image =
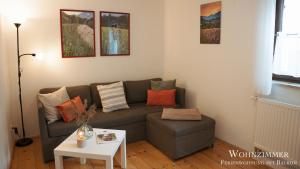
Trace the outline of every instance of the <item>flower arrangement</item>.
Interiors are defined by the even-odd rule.
[[[77,120],[76,122],[79,127],[77,130],[77,141],[78,147],[84,147],[85,141],[92,137],[93,135],[93,128],[89,125],[87,124],[91,117],[93,117],[96,113],[96,105],[94,105],[90,106],[87,110],[87,101],[85,98],[84,103],[84,107],[83,111],[80,111],[76,105],[72,102],[74,112],[75,112],[77,116]]]
[[[94,104],[87,109],[88,105],[87,107],[87,99],[85,99],[84,102],[84,111],[82,112],[80,112],[76,105],[72,102],[73,104],[74,112],[76,112],[77,116],[77,120],[76,122],[78,126],[80,126],[86,123],[87,124],[91,117],[93,117],[96,113],[96,105]]]

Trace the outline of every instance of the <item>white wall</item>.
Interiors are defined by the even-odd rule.
[[[211,2],[211,0],[192,0],[188,2],[185,0],[165,0],[165,45],[164,78],[169,79],[177,78],[179,85],[187,88],[187,102],[189,107],[198,107],[202,113],[212,117],[216,120],[216,136],[219,138],[248,150],[253,150],[253,137],[255,125],[255,107],[254,102],[249,98],[255,94],[255,64],[257,40],[256,33],[259,26],[257,23],[257,15],[259,9],[263,9],[262,3],[257,0],[222,0],[222,18],[221,45],[210,45],[200,44],[200,4]]]
[[[8,81],[9,83],[8,73],[7,60],[5,56],[4,50],[5,50],[3,43],[2,24],[2,17],[0,13],[0,99],[1,97],[0,106],[0,132],[1,136],[0,143],[0,168],[3,169],[7,169],[9,168],[12,154],[12,141],[10,125],[11,125],[10,106],[10,101],[9,88]]]
[[[29,136],[34,136],[39,134],[38,120],[36,106],[36,95],[40,88],[51,87],[66,85],[68,86],[73,85],[88,84],[94,82],[99,82],[119,80],[135,80],[162,76],[163,58],[163,1],[159,0],[120,0],[79,0],[75,1],[71,0],[62,0],[58,1],[48,0],[19,0],[17,4],[27,11],[28,17],[27,21],[20,27],[21,41],[21,52],[39,52],[48,53],[51,59],[42,62],[30,57],[22,58],[23,75],[22,79],[23,85],[25,124],[26,131]],[[92,10],[96,12],[96,49],[97,56],[90,58],[61,59],[59,9],[71,9]],[[99,10],[122,12],[129,12],[131,15],[131,56],[109,57],[100,57],[99,30]],[[11,24],[7,24],[8,30],[6,38],[8,45],[8,52],[11,70],[10,74],[13,98],[12,101],[14,123],[20,126],[19,113],[16,103],[18,103],[16,90],[17,86],[16,38],[15,27]],[[10,1],[6,1],[6,6],[10,6]]]

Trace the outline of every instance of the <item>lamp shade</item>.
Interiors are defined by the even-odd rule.
[[[11,1],[8,1],[4,2],[3,7],[3,13],[4,15],[7,19],[7,21],[14,24],[14,23],[18,23],[21,24],[25,22],[27,17],[26,8],[21,2],[23,1],[9,0]]]
[[[23,15],[14,15],[16,16],[11,16],[10,21],[12,23],[17,23],[21,24],[25,22],[26,21],[26,17]]]

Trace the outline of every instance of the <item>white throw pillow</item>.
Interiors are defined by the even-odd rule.
[[[121,109],[125,109],[129,108],[128,104],[127,104],[124,91],[123,82],[119,82],[107,85],[98,85],[97,88],[101,99],[103,110],[103,112],[110,112]]]
[[[54,92],[46,94],[38,94],[38,98],[45,108],[46,114],[46,118],[49,124],[54,122],[60,119],[61,117],[56,107],[57,106],[65,102],[66,101],[70,100],[70,99],[67,92],[66,87],[63,87],[58,90]]]

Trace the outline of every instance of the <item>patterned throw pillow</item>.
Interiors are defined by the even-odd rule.
[[[63,87],[58,90],[54,92],[46,94],[38,94],[38,98],[45,108],[46,118],[49,124],[54,122],[60,119],[61,118],[56,107],[57,106],[65,102],[66,101],[70,100],[70,99],[67,92],[66,87]]]
[[[97,88],[100,96],[103,109],[103,112],[110,112],[121,109],[125,109],[129,108],[128,104],[127,104],[124,91],[123,82],[119,82],[107,85],[98,85]]]
[[[175,89],[176,87],[176,80],[160,81],[155,81],[151,80],[151,89],[154,90],[168,90]]]

